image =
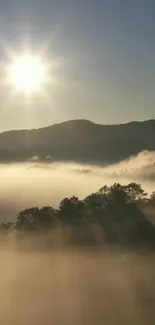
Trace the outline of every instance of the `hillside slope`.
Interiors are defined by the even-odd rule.
[[[53,160],[62,160],[66,161],[73,160],[82,162],[97,163],[101,164],[114,162],[118,161],[145,150],[155,150],[155,120],[151,120],[142,122],[133,122],[125,124],[115,125],[101,125],[85,120],[73,120],[43,128],[30,130],[7,131],[0,134],[0,162],[23,161],[29,159],[34,156],[38,156],[42,160],[46,159],[47,156],[51,156]]]

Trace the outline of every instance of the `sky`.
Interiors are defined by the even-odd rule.
[[[142,120],[155,118],[155,112],[154,108],[155,98],[155,0],[48,0],[0,0],[0,131],[27,128],[36,128],[72,119],[86,119],[104,124],[124,123],[133,120]],[[54,66],[50,73],[54,75],[54,82],[49,83],[44,95],[37,93],[28,98],[22,94],[14,94],[5,87],[3,81],[5,71],[3,67],[9,63],[8,48],[19,56],[28,45],[32,53],[43,56],[44,60]]]

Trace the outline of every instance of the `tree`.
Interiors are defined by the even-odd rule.
[[[56,220],[56,210],[51,207],[47,206],[40,209],[37,207],[26,209],[22,211],[18,214],[17,219],[16,225],[17,229],[21,229],[26,230],[26,229],[31,230],[33,230],[41,228],[47,228],[51,227]]]
[[[65,231],[69,229],[69,243],[73,242],[77,244],[85,243],[92,242],[92,238],[95,238],[96,229],[100,229],[104,240],[108,244],[118,244],[123,246],[128,245],[137,245],[142,244],[155,246],[155,230],[153,225],[147,219],[139,208],[139,201],[143,200],[147,195],[140,185],[135,183],[131,183],[127,185],[123,185],[116,183],[111,186],[106,185],[99,189],[96,193],[92,193],[82,200],[75,196],[68,198],[64,198],[60,203],[60,207],[56,210],[49,206],[41,207],[43,208],[34,207],[21,211],[17,217],[16,227],[20,230],[30,230],[51,229],[59,224],[64,225],[66,229],[62,229]],[[2,224],[0,229],[10,229],[7,224]],[[153,192],[150,198],[154,200],[155,196],[155,192]],[[48,235],[51,236],[51,231]]]
[[[147,195],[147,193],[142,189],[141,185],[133,182],[134,183],[127,184],[129,185],[124,186],[124,189],[126,193],[127,197],[127,202],[132,202],[144,200]]]
[[[79,223],[83,217],[84,213],[84,207],[85,209],[84,202],[78,199],[78,197],[73,196],[70,198],[65,198],[60,202],[59,211],[60,220],[67,224],[71,224],[73,225]]]
[[[126,203],[130,203],[134,202],[138,200],[141,200],[146,197],[147,193],[142,189],[140,184],[134,183],[130,183],[127,185],[122,185],[118,183],[115,183],[115,184],[109,187],[107,186],[102,187],[99,191],[101,193],[106,197],[109,202],[110,198],[112,200],[118,200]]]
[[[145,225],[148,230],[148,223],[136,204],[136,202],[143,199],[147,195],[140,185],[135,183],[131,183],[127,185],[123,185],[116,183],[109,187],[105,185],[97,192],[88,196],[84,201],[87,206],[87,211],[89,211],[89,215],[103,227],[105,237],[107,242],[113,243],[117,242],[122,243],[133,243],[140,240],[140,229],[142,229],[142,225]],[[144,231],[142,235],[145,235]]]
[[[4,232],[12,230],[14,227],[14,223],[10,222],[5,222],[7,223],[3,222],[0,224],[0,231],[4,231]]]
[[[57,211],[53,208],[49,206],[45,206],[43,207],[39,210],[38,221],[39,221],[41,226],[45,227],[56,226],[58,222],[57,215]]]
[[[105,195],[103,195],[101,191],[97,191],[99,192],[93,193],[91,194],[84,199],[84,201],[87,206],[87,208],[89,207],[90,209],[95,210],[104,208],[106,203],[106,199]]]

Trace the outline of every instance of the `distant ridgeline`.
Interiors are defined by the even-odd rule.
[[[33,156],[40,161],[71,161],[91,163],[102,164],[106,164],[122,160],[145,150],[155,150],[155,120],[151,120],[142,122],[133,122],[125,124],[115,125],[101,125],[85,120],[74,120],[38,129],[28,130],[20,130],[4,132],[0,134],[0,162],[9,162],[24,161],[31,160]]]

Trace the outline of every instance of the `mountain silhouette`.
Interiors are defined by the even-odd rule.
[[[155,150],[155,120],[150,120],[142,122],[131,122],[126,124],[110,125],[104,125],[98,124],[85,120],[73,120],[61,123],[42,128],[29,130],[19,130],[7,131],[0,134],[0,162],[15,162],[28,160],[36,156],[41,162],[51,158],[52,161],[73,161],[89,163],[106,164],[116,162],[145,150]]]

